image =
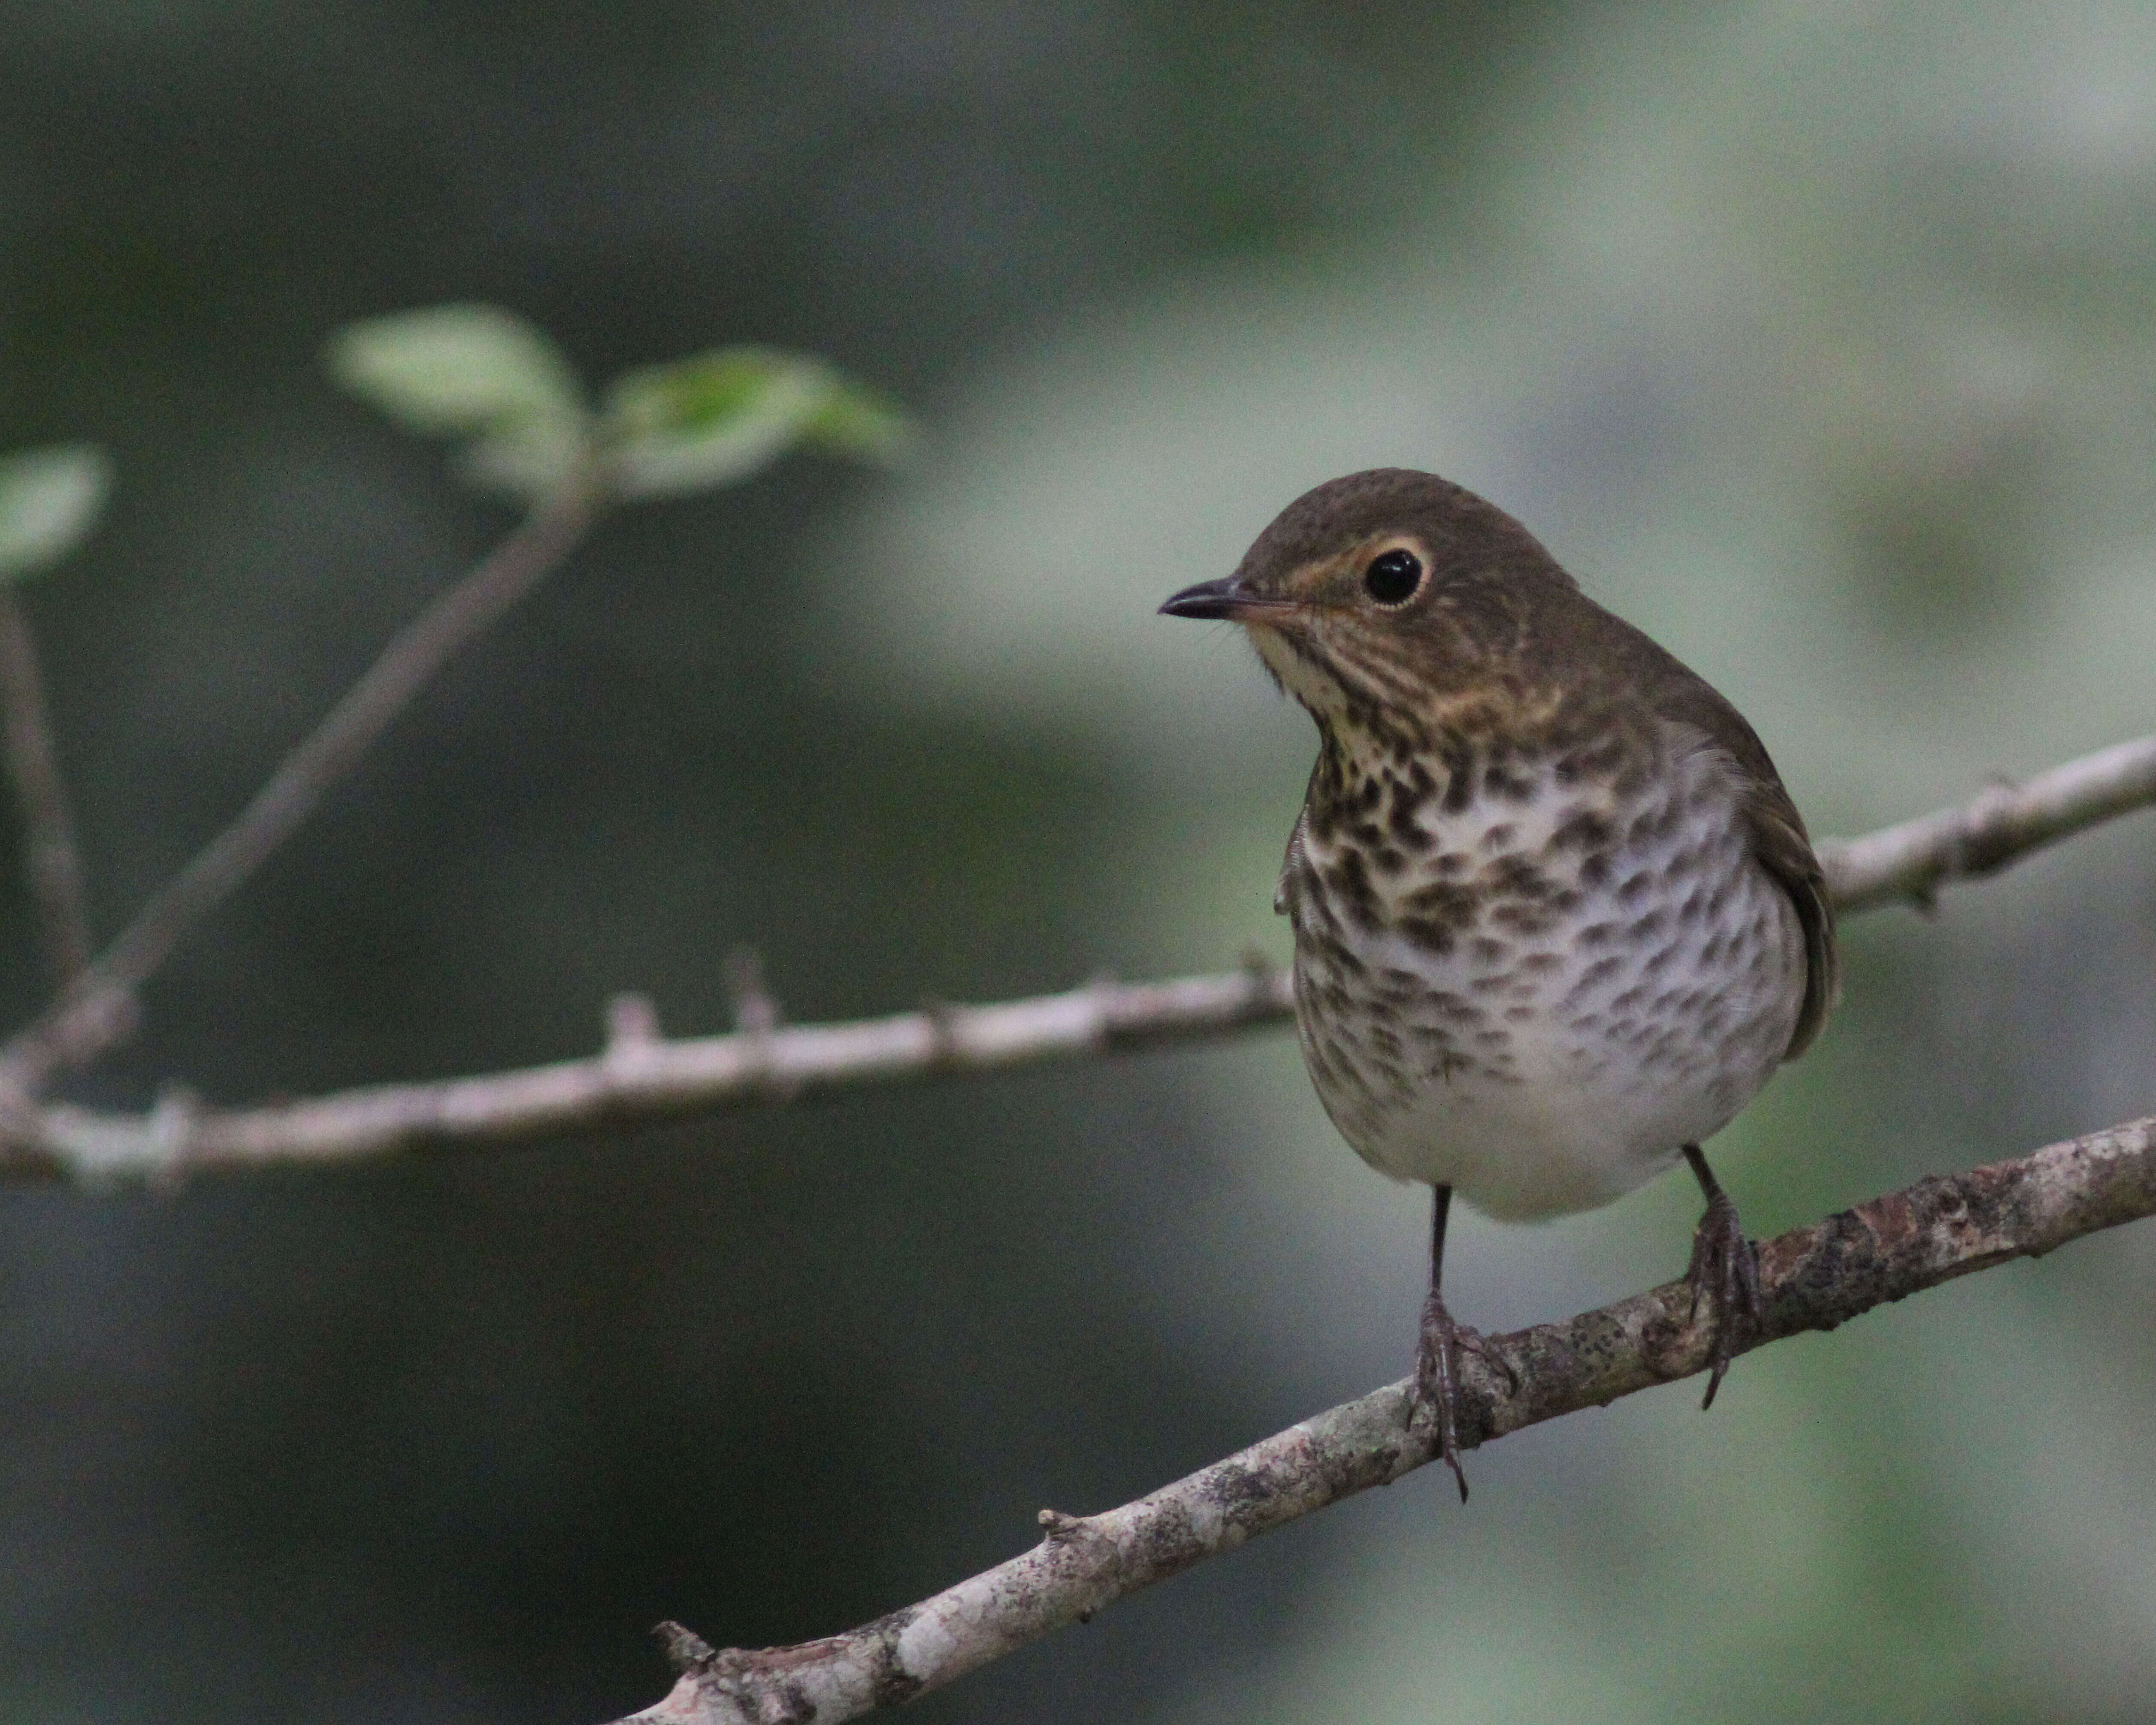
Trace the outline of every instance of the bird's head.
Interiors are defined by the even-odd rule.
[[[1229,619],[1244,624],[1267,669],[1325,727],[1367,728],[1404,718],[1440,719],[1447,708],[1516,688],[1538,639],[1536,620],[1549,602],[1577,594],[1576,587],[1546,550],[1510,516],[1460,486],[1426,472],[1380,468],[1322,484],[1292,503],[1259,536],[1233,575],[1183,589],[1160,607],[1169,616]]]

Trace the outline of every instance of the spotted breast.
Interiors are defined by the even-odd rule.
[[[1306,1060],[1324,1106],[1349,1142],[1369,1164],[1394,1177],[1449,1187],[1492,1216],[1527,1220],[1609,1203],[1659,1171],[1734,1117],[1789,1050],[1805,994],[1806,936],[1789,891],[1762,864],[1741,811],[1749,779],[1730,754],[1691,726],[1658,719],[1584,753],[1526,740],[1396,754],[1339,732],[1320,759],[1281,881],[1280,904],[1294,922],[1298,1019]]]

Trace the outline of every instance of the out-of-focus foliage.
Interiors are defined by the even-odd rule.
[[[1851,831],[2156,724],[2155,8],[1979,6],[671,6],[306,7],[259,26],[216,8],[40,8],[0,58],[0,448],[93,436],[121,457],[124,506],[71,567],[30,589],[106,927],[218,824],[387,634],[506,521],[319,383],[326,333],[402,305],[514,303],[593,377],[721,341],[821,354],[917,409],[924,431],[897,475],[791,463],[722,493],[627,513],[417,707],[293,849],[160,979],[141,1041],[83,1088],[141,1103],[172,1077],[224,1100],[588,1051],[609,992],[646,988],[677,1031],[726,1022],[725,952],[752,940],[795,1019],[1230,962],[1250,942],[1285,950],[1267,900],[1312,745],[1235,635],[1155,619],[1166,593],[1218,572],[1304,485],[1373,461],[1434,466],[1518,512],[1585,582],[1726,690],[1760,729],[1817,830]],[[675,1615],[721,1643],[794,1640],[897,1606],[1029,1541],[1034,1510],[1113,1502],[1406,1368],[1424,1212],[1345,1153],[1281,1039],[463,1160],[195,1188],[157,1199],[17,1191],[0,1204],[7,1711],[38,1718],[593,1718],[660,1692],[644,1625]],[[2156,1686],[2155,1242],[2143,1228],[1741,1362],[1709,1416],[1686,1386],[1495,1445],[1463,1512],[1428,1478],[1319,1517],[916,1707],[923,1717],[2090,1721],[2138,1718]],[[1852,922],[1844,1010],[1716,1152],[1751,1228],[1768,1234],[1904,1180],[2156,1107],[2156,864],[2143,817],[1942,903]],[[1681,1269],[1696,1199],[1671,1179],[1594,1216],[1535,1230],[1459,1222],[1448,1276],[1464,1319],[1508,1326],[1596,1302]],[[686,362],[641,409],[670,439],[757,393]],[[6,896],[0,994],[33,1004],[31,918]]]
[[[627,371],[611,385],[595,422],[573,370],[556,344],[524,319],[491,305],[442,305],[367,319],[336,331],[327,346],[328,369],[337,382],[415,434],[464,438],[459,465],[474,484],[538,501],[561,488],[583,460],[602,463],[611,494],[624,499],[685,495],[745,479],[796,444],[880,460],[896,454],[909,434],[897,408],[811,356],[745,346]]]
[[[589,441],[588,418],[583,389],[567,361],[552,341],[523,318],[490,305],[451,305],[372,318],[338,331],[327,346],[327,365],[335,380],[413,433],[465,438],[462,465],[473,482],[528,498],[542,498],[562,484]]]
[[[110,487],[110,466],[103,452],[90,445],[70,444],[27,451],[0,458],[0,582],[17,581],[65,557],[92,529]]]
[[[628,497],[683,495],[743,478],[794,443],[883,461],[897,454],[909,439],[907,423],[894,405],[846,380],[814,357],[739,347],[626,372],[608,389],[602,434],[615,490]]]

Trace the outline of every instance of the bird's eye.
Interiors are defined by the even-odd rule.
[[[1364,572],[1363,583],[1371,598],[1381,605],[1397,606],[1411,598],[1420,584],[1424,571],[1420,561],[1409,551],[1395,547],[1373,558]]]

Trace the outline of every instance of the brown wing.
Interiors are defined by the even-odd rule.
[[[1741,806],[1759,860],[1789,895],[1799,916],[1805,942],[1807,977],[1804,999],[1784,1060],[1800,1056],[1817,1034],[1839,995],[1839,969],[1832,909],[1826,895],[1825,878],[1797,810],[1769,764],[1764,782],[1755,775]]]

